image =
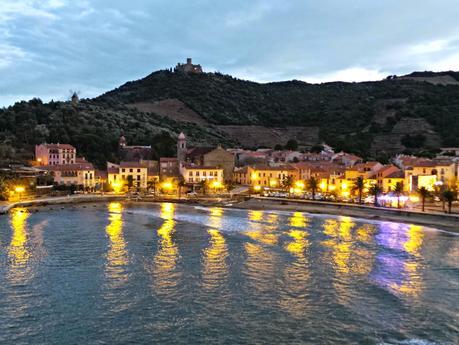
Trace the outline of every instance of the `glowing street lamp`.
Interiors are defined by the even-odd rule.
[[[260,185],[256,185],[255,187],[254,185],[254,190],[258,192],[261,190],[261,186]]]
[[[295,185],[296,189],[300,189],[301,190],[305,188],[305,185],[303,181],[298,181],[294,183],[296,184]]]
[[[326,191],[327,187],[327,183],[324,181],[320,183],[320,186],[319,186],[322,191]]]
[[[22,186],[16,186],[14,190],[17,194],[18,192],[18,198],[21,199],[21,192],[22,194],[25,190],[26,189]]]
[[[120,193],[122,188],[122,184],[121,183],[117,181],[113,181],[111,184],[112,187],[115,193],[116,194]]]

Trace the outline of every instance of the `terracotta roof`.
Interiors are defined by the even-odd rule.
[[[57,143],[59,144],[40,144],[43,146],[49,149],[69,149],[76,150],[74,149],[76,148],[69,144],[61,144]]]
[[[189,170],[194,170],[192,169],[199,170],[222,170],[224,169],[215,166],[211,166],[193,165],[186,165],[183,167]]]
[[[187,157],[192,158],[197,156],[201,156],[210,152],[214,150],[216,148],[212,147],[195,147],[190,149],[189,149],[187,153]]]
[[[399,171],[394,172],[384,177],[385,178],[404,178],[404,174],[403,171],[399,170]]]
[[[66,171],[85,170],[95,170],[92,164],[90,163],[83,163],[85,164],[80,163],[76,163],[74,164],[56,165],[52,165],[42,166],[41,168],[45,170],[52,171]]]
[[[291,165],[274,166],[262,165],[256,165],[252,167],[255,170],[259,170],[264,171],[262,170],[271,171],[280,171],[293,170],[297,170]]]
[[[173,157],[160,157],[160,162],[177,162],[177,158]]]
[[[248,172],[248,168],[247,166],[243,166],[245,167],[237,168],[233,171],[235,172],[233,173],[246,173]]]
[[[147,166],[146,164],[139,162],[126,162],[122,161],[121,163],[120,161],[120,167],[127,168],[146,168]]]
[[[104,170],[96,170],[95,175],[96,176],[102,178],[107,178],[108,176],[108,172]]]

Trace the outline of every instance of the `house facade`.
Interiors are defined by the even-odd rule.
[[[41,144],[35,146],[35,159],[38,164],[42,166],[54,165],[75,164],[76,162],[76,149],[72,145],[66,144],[61,144]]]

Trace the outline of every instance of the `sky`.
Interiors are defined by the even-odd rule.
[[[436,71],[459,70],[459,0],[233,0],[229,1],[209,0],[0,0],[0,106],[7,106],[17,101],[40,97],[43,101],[68,99],[72,90],[77,92],[84,98],[96,96],[131,80],[139,79],[158,69],[170,68],[190,57],[207,71],[217,71],[243,79],[264,82],[296,79],[311,82],[380,80],[389,75],[428,70]]]

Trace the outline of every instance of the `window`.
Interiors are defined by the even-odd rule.
[[[128,170],[130,171],[128,172],[131,172],[132,174],[133,170],[132,168]]]
[[[137,180],[140,181],[141,179],[141,175],[137,175]]]
[[[203,176],[206,176],[206,171],[203,171]]]
[[[199,171],[196,171],[195,176],[200,176],[200,175]]]
[[[122,170],[123,174],[125,171],[124,167]]]
[[[189,175],[190,177],[193,176],[193,172],[191,171],[189,171]],[[192,179],[191,178],[191,180],[192,180]]]
[[[140,173],[141,171],[141,169],[137,169],[137,172]]]
[[[193,178],[191,176],[189,179],[190,182],[193,182]]]

